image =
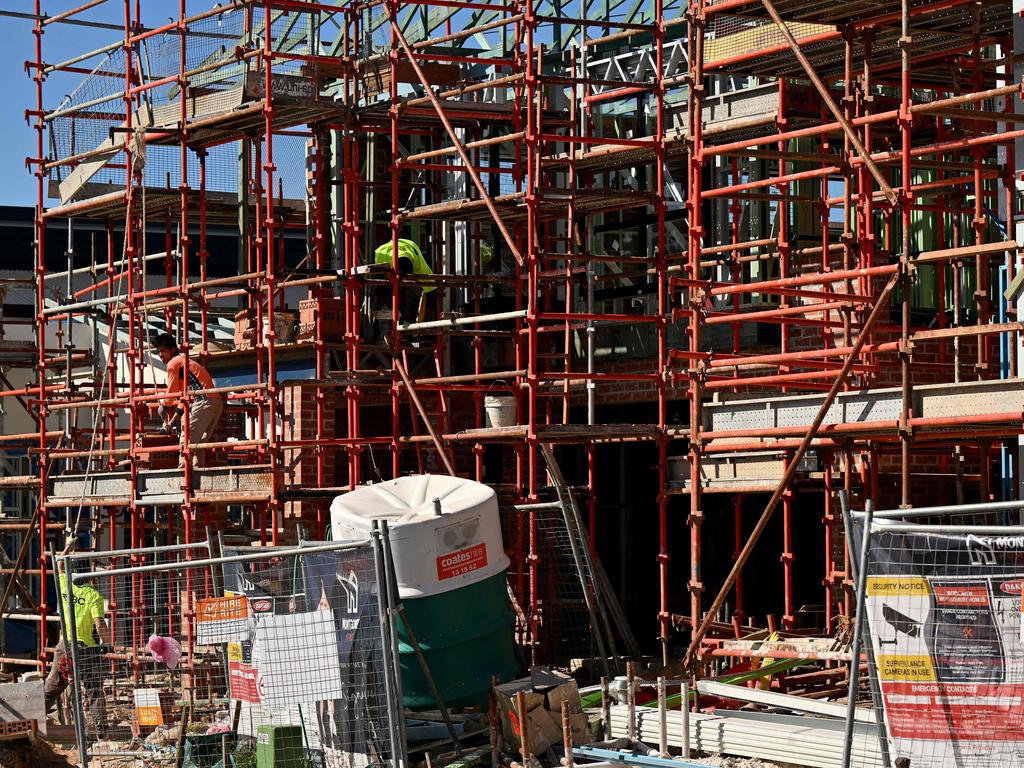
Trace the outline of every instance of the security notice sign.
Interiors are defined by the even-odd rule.
[[[872,535],[867,578],[866,609],[873,653],[873,670],[881,697],[891,758],[907,757],[914,768],[968,767],[987,768],[1024,764],[1024,647],[1021,642],[1021,586],[1024,575],[1024,538],[889,532],[883,530]]]

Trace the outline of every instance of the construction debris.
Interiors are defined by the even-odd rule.
[[[844,724],[841,720],[723,710],[717,710],[713,714],[689,713],[689,735],[691,748],[706,753],[751,757],[782,763],[820,768],[831,768],[842,763]],[[857,725],[853,765],[863,768],[879,768],[883,765],[876,727]],[[638,738],[647,743],[657,743],[659,736],[657,712],[648,709],[638,712],[637,725]],[[668,714],[667,735],[669,746],[678,748],[683,745],[680,713],[671,710]],[[627,707],[615,706],[611,710],[612,736],[622,737],[627,731]]]
[[[521,747],[523,728],[522,715],[519,710],[521,693],[525,712],[528,747],[531,754],[542,755],[552,746],[562,744],[563,737],[562,706],[563,702],[567,704],[571,737],[574,744],[586,744],[591,740],[588,716],[583,711],[580,697],[575,680],[569,676],[547,669],[532,669],[529,677],[496,686],[495,690],[505,743],[517,749]]]

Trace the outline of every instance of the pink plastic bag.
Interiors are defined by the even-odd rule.
[[[178,641],[172,637],[168,637],[151,635],[148,641],[148,646],[155,660],[164,663],[168,668],[173,670],[178,665],[181,655],[181,647]]]

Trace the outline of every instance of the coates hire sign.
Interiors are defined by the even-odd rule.
[[[488,561],[487,557],[486,544],[482,542],[457,552],[443,555],[436,558],[437,575],[439,580],[443,580],[463,575],[487,566]]]

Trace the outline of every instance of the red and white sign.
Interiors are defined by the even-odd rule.
[[[455,552],[442,555],[436,558],[437,574],[440,581],[464,575],[487,566],[487,558],[486,543],[480,543]]]
[[[273,613],[274,607],[274,602],[272,598],[255,598],[250,601],[250,607],[254,613]]]
[[[943,742],[958,741],[982,741],[997,738],[1003,741],[1024,741],[1024,723],[1020,716],[1024,701],[1024,685],[1012,684],[944,683],[938,682],[925,683],[892,682],[882,685],[891,736],[898,738],[925,739]]]
[[[1010,581],[1006,581],[1000,584],[1000,591],[1006,594],[1013,595],[1021,595],[1024,587],[1024,583],[1019,580],[1014,580]]]
[[[232,698],[251,703],[260,703],[258,672],[257,668],[251,664],[239,661],[231,660],[228,665],[229,684]]]
[[[984,607],[989,605],[990,601],[987,585],[979,585],[969,584],[967,585],[933,585],[936,605],[957,607],[962,606],[975,606]]]

